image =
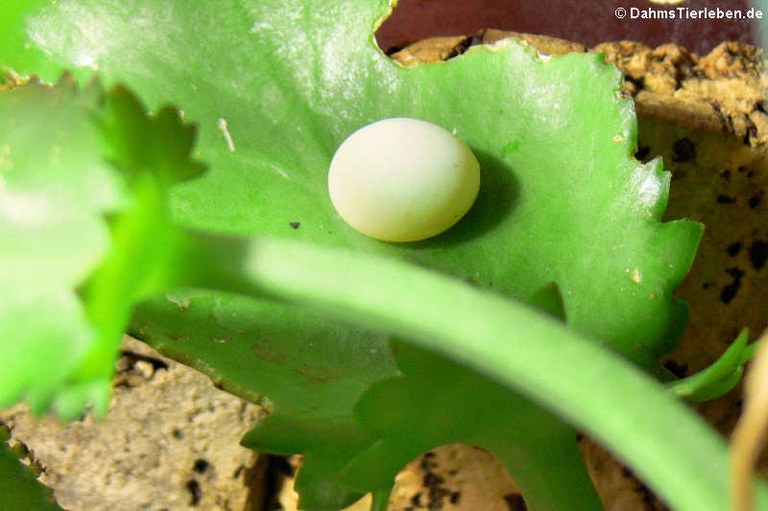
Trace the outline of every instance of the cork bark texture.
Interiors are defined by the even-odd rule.
[[[263,465],[257,455],[239,445],[240,438],[260,419],[261,411],[255,406],[214,388],[206,376],[163,357],[142,343],[127,338],[119,362],[111,408],[107,417],[100,420],[88,415],[79,421],[63,423],[51,417],[33,419],[22,405],[0,414],[0,420],[10,426],[13,443],[22,443],[28,453],[26,458],[41,472],[39,479],[54,490],[54,495],[60,506],[69,511],[174,511],[178,510],[255,511],[263,509],[262,495]]]

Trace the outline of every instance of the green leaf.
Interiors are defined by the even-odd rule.
[[[73,417],[70,402],[93,400],[103,406],[109,391],[109,380],[90,383],[71,381],[81,361],[94,346],[95,332],[75,291],[109,250],[110,234],[104,215],[117,209],[124,197],[120,182],[100,155],[100,139],[88,113],[89,95],[79,96],[72,86],[63,83],[55,88],[38,85],[23,86],[0,94],[0,253],[0,349],[3,359],[3,369],[0,373],[0,407],[6,407],[25,396],[35,412],[43,412],[53,400],[61,412]]]
[[[46,4],[28,11],[26,39],[38,52],[0,49],[0,58],[23,73],[54,64],[86,74],[96,67],[107,80],[128,82],[152,107],[169,102],[184,105],[185,117],[201,125],[200,156],[213,167],[207,176],[175,191],[174,213],[181,222],[198,227],[242,234],[270,234],[390,253],[458,275],[524,300],[554,281],[559,286],[571,326],[609,342],[620,352],[649,367],[669,348],[680,328],[682,306],[672,302],[671,291],[689,268],[701,229],[690,222],[659,223],[666,203],[669,180],[657,160],[643,166],[632,158],[636,143],[636,125],[631,101],[618,96],[619,72],[595,54],[575,54],[539,60],[532,49],[507,41],[490,48],[479,47],[450,62],[404,69],[383,55],[375,45],[372,31],[386,14],[387,1],[323,1],[321,9],[312,0],[232,2],[200,5],[190,10],[180,3],[80,1]],[[429,242],[397,246],[366,239],[346,226],[333,211],[326,192],[326,173],[333,151],[348,134],[368,122],[392,116],[411,116],[431,121],[452,130],[476,152],[483,168],[483,187],[475,208],[456,228]],[[299,229],[289,227],[292,220],[302,223]],[[224,32],[227,37],[199,37]]]
[[[0,376],[0,407],[6,407],[25,397],[37,414],[51,406],[63,417],[74,418],[89,404],[102,414],[108,406],[115,357],[135,302],[168,286],[174,277],[175,230],[166,219],[167,186],[201,172],[202,166],[187,159],[195,134],[168,108],[150,120],[141,104],[124,89],[117,88],[105,94],[95,82],[81,93],[68,76],[53,87],[33,82],[0,93],[0,264],[0,351],[6,361]]]
[[[113,372],[112,365],[103,362],[116,359],[119,340],[126,329],[135,304],[172,286],[179,270],[176,259],[180,235],[168,217],[168,188],[181,181],[200,175],[204,169],[203,165],[190,159],[190,153],[195,137],[195,128],[185,124],[176,110],[166,106],[154,115],[148,114],[141,103],[125,88],[117,86],[106,95],[103,111],[95,115],[104,140],[103,157],[111,162],[116,174],[121,174],[130,193],[131,201],[110,221],[112,246],[110,252],[90,276],[83,290],[84,299],[88,316],[98,331],[100,340],[79,368],[79,378],[109,380]]]
[[[166,106],[157,113],[148,117],[144,107],[132,93],[123,87],[119,86],[111,90],[105,110],[101,118],[101,127],[109,143],[106,157],[124,173],[129,182],[139,178],[142,174],[149,173],[163,183],[163,189],[178,182],[198,177],[204,172],[205,166],[189,157],[196,138],[195,126],[184,124],[177,109]]]
[[[204,261],[214,255],[230,265],[216,264],[220,275],[198,274],[197,283],[205,285],[211,278],[227,283],[230,290],[308,306],[336,318],[355,318],[359,323],[407,337],[413,345],[397,358],[406,381],[389,380],[375,385],[357,409],[362,420],[382,437],[343,470],[350,484],[371,484],[366,479],[384,479],[376,472],[393,470],[386,457],[400,457],[424,440],[445,440],[476,427],[483,446],[493,442],[505,461],[516,459],[535,467],[533,473],[524,473],[523,481],[549,469],[543,459],[535,456],[554,456],[555,471],[569,456],[558,457],[561,437],[547,443],[553,428],[523,404],[493,388],[493,382],[517,392],[584,431],[609,448],[673,508],[682,511],[718,511],[729,507],[728,450],[720,436],[662,385],[624,359],[548,315],[487,290],[386,257],[281,240],[243,240],[236,249],[222,251],[222,245],[200,237],[188,254]],[[427,368],[420,379],[448,392],[458,416],[445,409],[442,396],[433,396],[434,409],[418,408],[430,402],[420,399],[426,388],[416,389],[407,379]],[[549,490],[551,501],[537,500],[542,509],[589,509],[576,492]],[[525,438],[517,438],[521,431],[490,409],[496,403],[520,412],[521,430],[528,430]],[[485,382],[451,362],[439,361],[439,355],[458,361],[491,380]],[[459,378],[469,392],[451,398],[451,378]],[[759,509],[768,509],[768,487],[759,486]],[[443,416],[435,425],[418,421]],[[410,293],[402,294],[403,285],[410,285]]]
[[[50,490],[38,482],[28,468],[22,465],[18,457],[8,445],[9,432],[5,425],[0,422],[0,492],[4,509],[16,511],[62,511],[56,504]]]
[[[583,462],[577,448],[575,431],[548,413],[496,382],[460,364],[408,343],[397,342],[393,347],[402,376],[383,381],[371,387],[358,404],[356,412],[362,423],[377,435],[377,441],[343,468],[343,478],[349,486],[367,491],[384,482],[392,481],[405,464],[438,445],[461,443],[481,447],[495,454],[514,476],[529,509],[601,509],[601,504],[583,467]]]
[[[745,364],[751,360],[760,342],[747,344],[749,336],[748,330],[744,329],[717,361],[708,367],[690,376],[667,383],[670,390],[679,397],[693,403],[707,401],[723,395],[733,389],[741,380]]]
[[[161,299],[171,305],[169,309],[154,301],[139,306],[133,332],[138,337],[152,339],[153,344],[172,357],[208,374],[218,386],[261,404],[271,414],[244,441],[250,447],[282,454],[307,453],[299,484],[302,491],[302,505],[311,508],[340,509],[362,496],[360,491],[353,491],[343,484],[338,473],[345,464],[373,441],[375,437],[360,425],[352,411],[365,390],[377,381],[398,375],[388,344],[389,335],[330,321],[321,315],[267,301],[251,300],[240,297],[197,292],[170,294]]]

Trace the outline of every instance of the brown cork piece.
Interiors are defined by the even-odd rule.
[[[461,54],[471,42],[471,38],[464,36],[456,36],[454,37],[440,37],[417,42],[409,46],[403,50],[394,53],[390,56],[405,67],[412,67],[425,62],[437,62],[447,60]]]
[[[481,449],[453,443],[428,452],[409,463],[396,478],[388,507],[388,511],[457,511],[466,510],[479,511],[522,511],[526,509],[524,501],[514,482],[502,464],[486,451]],[[294,491],[295,471],[291,477],[286,478],[270,509],[288,511],[298,511],[298,494]],[[343,511],[366,511],[370,509],[371,497],[366,497]],[[291,466],[300,471],[301,456],[290,459]]]
[[[764,86],[768,84],[761,71],[762,50],[752,46],[734,42],[724,42],[702,58],[677,45],[668,44],[653,48],[637,42],[622,41],[602,43],[588,51],[604,54],[607,61],[617,66],[624,75],[623,90],[634,98],[638,114],[688,126],[692,128],[733,135],[753,146],[763,146],[768,140],[768,115],[764,110]],[[552,55],[587,51],[583,45],[552,37],[488,29],[479,32],[473,36],[445,37],[423,40],[403,49],[392,55],[395,60],[409,67],[422,63],[434,62],[456,57],[473,45],[494,43],[505,38],[516,38],[534,46],[540,53]]]
[[[13,444],[22,443],[28,451],[28,456],[41,470],[40,481],[52,488],[59,504],[69,511],[195,511],[261,511],[263,507],[263,458],[238,444],[243,435],[256,424],[262,414],[260,409],[214,387],[206,376],[163,357],[142,343],[127,338],[119,361],[110,413],[103,420],[87,415],[81,420],[65,424],[50,416],[39,419],[32,418],[23,404],[0,414],[0,420],[11,428]]]

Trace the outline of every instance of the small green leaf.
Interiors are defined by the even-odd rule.
[[[107,162],[102,158],[98,133],[88,113],[89,104],[69,85],[63,83],[55,87],[32,84],[0,93],[0,266],[0,351],[4,359],[0,380],[0,407],[7,407],[25,396],[35,412],[42,412],[69,385],[72,374],[88,351],[94,347],[94,331],[76,291],[109,250],[110,234],[104,216],[117,210],[124,199],[124,190]],[[102,381],[98,389],[77,387],[77,399],[108,394],[110,384]]]
[[[668,383],[670,390],[679,397],[693,403],[703,402],[720,396],[732,390],[739,382],[743,374],[744,366],[752,357],[759,343],[748,344],[749,333],[745,328],[717,361],[705,369],[693,375]]]
[[[37,481],[30,468],[23,465],[14,451],[7,443],[10,437],[9,431],[5,425],[0,422],[0,495],[2,495],[2,508],[11,511],[63,511],[56,503],[50,490]]]
[[[163,109],[155,118],[148,117],[142,105],[127,90],[118,87],[105,94],[96,81],[81,92],[67,75],[56,86],[46,86],[35,81],[0,92],[0,280],[0,352],[7,361],[0,375],[0,408],[26,398],[35,413],[42,413],[52,406],[63,418],[75,418],[89,405],[102,414],[108,408],[114,361],[133,306],[138,300],[167,287],[174,278],[175,230],[167,220],[167,186],[202,172],[202,166],[188,159],[195,133],[170,109]]]
[[[577,449],[577,432],[537,406],[480,374],[450,360],[408,343],[396,342],[393,347],[402,376],[377,383],[363,396],[356,409],[357,416],[366,427],[377,434],[377,441],[348,464],[343,471],[344,481],[351,487],[367,491],[374,490],[382,482],[392,481],[405,464],[424,452],[439,445],[461,443],[484,448],[497,456],[514,476],[530,509],[596,510],[602,506],[583,467],[583,461]]]
[[[102,129],[108,142],[108,152],[105,156],[125,173],[129,182],[143,173],[150,173],[155,176],[167,186],[199,176],[204,172],[205,166],[198,162],[190,159],[190,152],[195,142],[196,130],[193,126],[184,124],[177,109],[170,107],[164,107],[156,114],[148,117],[144,107],[134,95],[122,86],[117,86],[110,91],[101,120]]]

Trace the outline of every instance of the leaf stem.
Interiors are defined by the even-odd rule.
[[[747,346],[748,330],[744,329],[718,360],[708,367],[695,374],[668,383],[668,388],[677,396],[691,403],[697,403],[713,399],[725,394],[734,388],[741,379],[744,364],[753,356],[757,343]]]

